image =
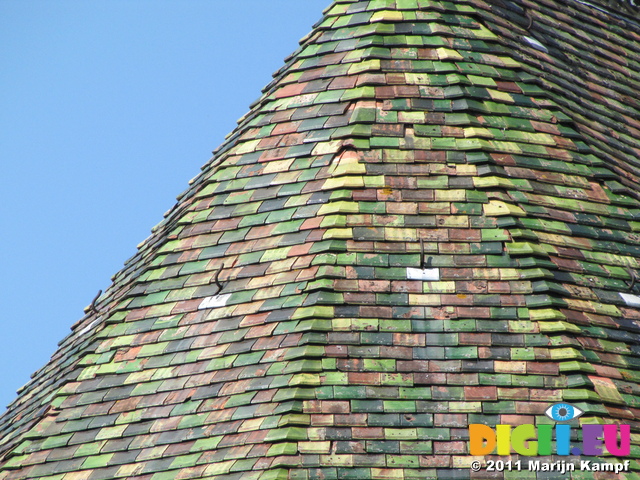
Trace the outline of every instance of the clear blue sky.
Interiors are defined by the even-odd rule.
[[[99,290],[108,287],[113,276],[169,208],[236,123],[282,63],[331,2],[327,0],[60,0],[0,0],[0,223],[3,231],[0,237],[0,413],[15,397],[15,390],[28,381],[30,374],[44,365]]]

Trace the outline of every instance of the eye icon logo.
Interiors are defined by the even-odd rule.
[[[577,418],[581,416],[584,412],[580,409],[576,407],[566,403],[559,403],[551,406],[545,411],[545,415],[546,415],[551,419],[557,422],[568,422]]]

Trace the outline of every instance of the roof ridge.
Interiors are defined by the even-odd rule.
[[[107,478],[257,480],[364,478],[452,478],[471,465],[464,430],[469,423],[541,424],[550,402],[573,401],[590,423],[627,422],[638,428],[640,296],[635,294],[640,260],[640,202],[633,195],[640,183],[640,165],[628,157],[640,152],[639,108],[619,75],[640,70],[623,46],[597,42],[583,51],[575,40],[603,27],[560,2],[548,0],[526,20],[525,1],[514,2],[517,12],[478,0],[455,2],[428,0],[335,1],[191,185],[64,343],[60,354],[19,402],[18,418],[4,417],[4,449],[11,449],[0,465],[0,479],[99,480]],[[521,38],[525,30],[538,38],[553,21],[561,25],[546,45]],[[598,57],[624,60],[616,73],[589,59],[592,49]],[[64,384],[49,376],[58,364],[71,369]]]

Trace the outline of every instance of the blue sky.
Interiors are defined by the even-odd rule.
[[[169,208],[243,114],[304,35],[309,32],[331,0],[156,0],[32,1],[0,0],[0,217],[3,230],[0,240],[2,261],[0,283],[0,413],[15,397],[15,390],[28,381],[30,374],[44,365],[99,290],[108,288],[111,278]]]

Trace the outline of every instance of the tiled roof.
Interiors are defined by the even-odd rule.
[[[611,14],[617,12],[623,12],[633,16],[630,18],[638,18],[632,15],[636,15],[640,12],[640,4],[636,3],[636,0],[595,0],[591,2],[581,2],[587,5],[596,7],[599,6],[603,7],[607,10],[606,14],[607,13]]]
[[[471,472],[467,440],[469,424],[553,423],[543,414],[552,402],[568,401],[585,412],[580,421],[632,424],[631,469],[640,470],[640,279],[640,26],[630,14],[638,10],[631,1],[509,0],[337,0],[319,22],[171,210],[60,346],[50,363],[37,372],[0,421],[0,480],[202,479],[250,480],[503,478],[503,472]],[[639,478],[635,472],[598,476],[576,471],[563,478]],[[555,478],[541,472],[506,472],[504,478]]]

